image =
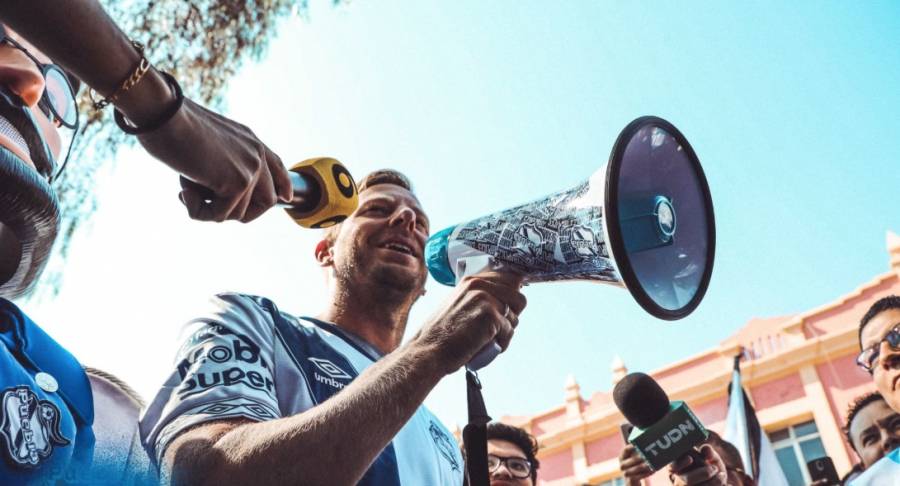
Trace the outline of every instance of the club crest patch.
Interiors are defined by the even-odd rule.
[[[457,449],[454,441],[433,421],[431,421],[429,429],[430,434],[442,456],[450,463],[451,468],[455,471],[460,470],[460,465],[455,452]]]
[[[52,454],[54,446],[67,446],[71,441],[64,437],[60,430],[60,409],[53,403],[39,398],[31,389],[25,386],[5,389],[0,397],[0,414],[3,418],[0,422],[0,431],[5,443],[4,451],[13,464],[24,467],[36,467]]]

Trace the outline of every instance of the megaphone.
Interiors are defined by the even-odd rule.
[[[288,171],[293,189],[292,200],[288,203],[278,203],[296,223],[307,228],[325,228],[340,223],[350,215],[358,206],[358,191],[355,181],[345,166],[336,159],[325,157],[319,157],[305,160],[294,165]]]
[[[658,117],[644,116],[628,124],[617,138],[608,162],[585,181],[568,190],[558,192],[530,203],[501,211],[444,229],[430,237],[424,251],[430,274],[440,283],[453,286],[464,277],[488,267],[505,267],[522,274],[528,283],[564,280],[588,280],[627,288],[635,300],[651,315],[666,320],[680,319],[691,313],[703,298],[711,277],[715,247],[715,226],[712,202],[707,182],[696,154],[682,133],[670,123]],[[492,347],[481,351],[467,367],[473,369],[484,367],[500,352],[495,342]]]

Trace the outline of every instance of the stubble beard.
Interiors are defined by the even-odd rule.
[[[411,275],[410,272],[397,266],[377,261],[366,263],[358,251],[353,249],[343,265],[335,265],[335,277],[344,291],[346,297],[353,298],[353,294],[359,293],[367,296],[367,300],[383,303],[389,305],[393,303],[399,304],[410,299],[415,300],[424,285],[424,278]]]

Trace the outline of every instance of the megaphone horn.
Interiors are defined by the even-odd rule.
[[[508,267],[524,275],[526,282],[565,280],[588,280],[626,287],[641,306],[655,317],[668,320],[680,319],[691,313],[704,297],[711,276],[715,247],[715,226],[712,202],[707,182],[696,154],[682,133],[670,123],[658,117],[646,116],[635,120],[625,127],[617,139],[608,162],[585,181],[571,189],[555,193],[536,201],[475,219],[440,231],[429,239],[425,252],[429,271],[436,281],[453,286],[462,278],[490,266]]]

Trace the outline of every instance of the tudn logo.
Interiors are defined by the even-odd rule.
[[[350,375],[340,368],[328,360],[319,358],[311,358],[313,357],[307,359],[317,366],[317,368],[332,378],[339,379],[353,379]]]
[[[645,447],[646,451],[650,452],[656,457],[659,453],[656,449],[657,447],[662,450],[668,449],[673,445],[689,435],[689,433],[697,430],[695,425],[692,421],[688,420],[665,433],[663,437],[649,444]]]

